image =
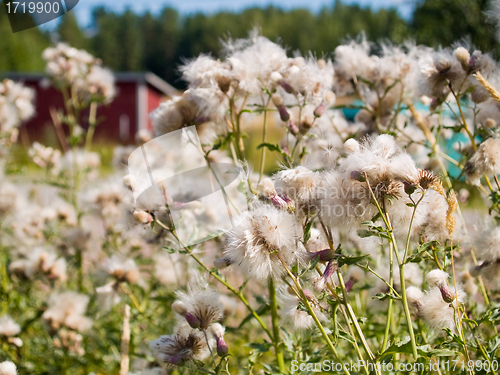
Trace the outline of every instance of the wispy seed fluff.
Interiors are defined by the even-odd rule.
[[[466,293],[459,287],[456,289],[447,285],[448,274],[440,270],[433,270],[426,277],[427,282],[431,288],[425,293],[414,287],[407,288],[407,295],[408,301],[416,307],[418,315],[434,329],[440,331],[445,328],[455,331],[455,311],[453,305],[455,298],[462,304],[465,300]]]
[[[496,226],[494,228],[486,227],[480,234],[477,241],[477,254],[479,259],[482,263],[480,265],[473,267],[470,271],[471,275],[475,277],[481,274],[485,283],[493,288],[497,288],[500,284],[500,227]]]
[[[308,212],[314,209],[318,198],[316,189],[320,184],[320,175],[302,166],[281,171],[276,174],[275,178],[276,190],[280,196],[285,196],[294,201],[296,207],[304,211]]]
[[[156,340],[150,342],[149,345],[152,351],[153,351],[158,362],[172,365],[181,366],[185,365],[190,360],[204,360],[210,353],[205,338],[202,332],[182,327],[176,334],[162,336]]]
[[[224,253],[227,264],[233,264],[247,277],[263,281],[269,277],[279,277],[286,272],[282,262],[289,266],[300,260],[305,252],[303,248],[299,243],[299,226],[292,215],[284,211],[271,206],[263,205],[252,211],[245,212],[235,219],[233,227],[228,233],[228,245]]]
[[[20,326],[9,316],[7,315],[3,315],[5,316],[0,317],[0,336],[4,336],[9,337],[16,336],[21,330]]]
[[[465,167],[465,171],[471,183],[479,186],[481,175],[485,174],[490,176],[500,174],[500,138],[489,138],[482,143],[472,157],[467,163]]]
[[[188,293],[178,292],[178,299],[172,305],[172,310],[183,317],[190,326],[192,328],[198,328],[202,330],[207,330],[210,325],[220,320],[223,315],[223,307],[219,300],[220,295],[208,286],[209,285],[198,282],[189,286]]]
[[[373,139],[368,139],[361,144],[352,139],[347,141],[344,147],[348,157],[343,160],[337,170],[325,173],[322,189],[325,196],[321,206],[323,217],[331,226],[346,232],[359,229],[362,222],[369,220],[377,213],[369,188],[371,188],[375,196],[382,206],[385,200],[387,211],[390,217],[397,237],[406,238],[410,222],[414,209],[407,205],[413,203],[408,197],[411,193],[414,201],[420,199],[418,186],[425,190],[431,188],[435,190],[428,191],[418,208],[413,223],[412,234],[417,235],[423,232],[428,238],[441,240],[449,236],[446,226],[446,218],[447,206],[442,187],[438,179],[429,172],[418,169],[410,155],[402,150],[397,146],[393,137],[389,135],[381,135]]]
[[[84,316],[89,301],[89,297],[85,295],[70,291],[61,293],[55,292],[49,297],[47,310],[43,313],[42,318],[48,325],[51,330],[57,330],[62,326],[82,332],[90,328],[93,322],[88,318]]]
[[[13,362],[9,361],[5,361],[0,363],[0,375],[17,375],[17,368],[15,364]]]
[[[310,329],[314,324],[314,320],[307,310],[305,310],[305,306],[300,306],[298,296],[291,290],[281,292],[280,294],[281,310],[283,323],[290,323],[293,330],[300,331]],[[315,314],[320,321],[326,321],[327,319],[323,312],[323,309],[311,291],[307,290],[303,290]]]

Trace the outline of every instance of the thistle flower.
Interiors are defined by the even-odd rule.
[[[18,206],[19,201],[18,192],[14,186],[14,185],[7,183],[3,182],[0,185],[0,217],[5,217],[10,214],[14,212]]]
[[[178,366],[183,366],[190,360],[202,360],[209,356],[209,350],[204,336],[202,332],[198,331],[182,329],[181,327],[176,334],[160,336],[157,340],[152,341],[148,344],[154,353],[157,360],[161,363]]]
[[[0,317],[0,336],[12,337],[15,336],[20,333],[21,329],[19,325],[9,316],[7,315],[3,315],[5,316]]]
[[[6,79],[0,83],[0,133],[12,133],[23,122],[31,118],[35,113],[35,108],[33,104],[35,93],[33,89],[26,87],[19,83],[16,83],[11,80]]]
[[[82,335],[72,330],[62,329],[58,331],[58,337],[54,338],[54,345],[61,348],[62,347],[73,353],[75,353],[80,356],[84,356],[85,352],[84,348],[82,347],[83,339]]]
[[[117,283],[124,282],[131,284],[137,283],[140,278],[140,272],[135,263],[132,259],[125,259],[117,255],[113,255],[110,259],[108,259],[104,266],[105,270],[112,276],[114,277]]]
[[[292,201],[285,196],[280,196],[276,191],[274,183],[270,178],[263,178],[259,185],[259,191],[262,197],[271,201],[272,204],[277,208],[284,208],[290,212],[294,212],[295,206]]]
[[[198,328],[201,330],[206,331],[211,324],[220,320],[223,313],[223,307],[219,300],[220,295],[209,287],[206,283],[199,280],[188,287],[188,293],[177,292],[178,300],[172,304],[172,310],[178,314],[184,317],[188,324],[193,328]]]
[[[63,43],[58,43],[54,48],[50,47],[44,50],[42,56],[47,63],[46,67],[46,71],[52,83],[56,88],[61,89],[67,87],[72,87],[75,91],[79,99],[85,102],[95,101],[98,102],[108,102],[112,100],[116,93],[114,82],[114,77],[110,70],[101,67],[102,61],[95,58],[84,50],[78,50]]]
[[[224,339],[224,335],[225,331],[224,327],[220,324],[218,323],[214,323],[210,328],[211,332],[213,336],[216,341],[216,346],[217,354],[221,357],[222,357],[228,354],[228,347]]]
[[[478,258],[483,262],[480,264],[470,269],[470,274],[475,277],[481,274],[486,284],[491,285],[491,287],[496,288],[500,281],[500,227],[495,226],[494,228],[488,227],[483,230],[478,237],[477,246]]]
[[[58,150],[51,147],[46,147],[41,144],[37,142],[34,142],[31,149],[28,151],[29,155],[36,164],[41,167],[50,170],[53,174],[57,174],[59,172],[61,159],[61,152]]]
[[[419,315],[433,328],[437,330],[441,330],[444,328],[448,328],[451,330],[455,330],[454,309],[452,305],[444,300],[440,288],[434,287],[425,293],[422,305],[418,309]],[[452,293],[457,296],[458,302],[463,303],[465,298],[465,293],[460,289]]]
[[[54,278],[64,282],[67,278],[66,269],[67,265],[64,258],[57,258],[57,255],[51,250],[40,247],[36,247],[28,253],[28,257],[16,260],[9,265],[9,271],[19,275],[23,275],[28,278],[33,278],[38,271],[47,275],[51,278]]]
[[[228,245],[223,255],[247,277],[263,281],[269,277],[279,277],[285,273],[282,261],[288,266],[302,259],[304,251],[298,243],[299,235],[298,226],[293,217],[285,211],[277,209],[271,206],[261,206],[252,211],[245,212],[235,219],[234,226],[228,233]]]
[[[69,291],[60,293],[56,292],[52,293],[48,301],[48,306],[42,317],[43,321],[49,326],[49,329],[56,331],[62,326],[81,332],[83,332],[91,327],[92,321],[88,318],[84,316],[90,297],[74,292]]]
[[[9,361],[5,361],[0,363],[0,375],[17,375],[17,368],[15,364],[13,362]]]
[[[148,212],[141,210],[137,210],[133,212],[133,216],[136,221],[142,224],[149,224],[153,220],[152,216]]]
[[[471,183],[475,185],[479,184],[481,175],[485,174],[489,176],[500,174],[500,138],[489,138],[483,142],[465,166],[464,170]]]
[[[293,169],[289,169],[278,172],[275,176],[276,191],[278,191],[278,195],[282,197],[287,197],[294,201],[296,208],[307,213],[315,209],[318,198],[318,193],[316,189],[320,184],[319,174],[316,173],[303,166],[300,166]]]

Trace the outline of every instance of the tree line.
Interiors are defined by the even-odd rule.
[[[78,48],[84,48],[103,60],[104,64],[117,71],[152,71],[175,86],[182,88],[177,68],[180,63],[201,53],[208,53],[218,57],[221,50],[220,39],[245,37],[252,28],[258,27],[263,35],[274,41],[280,41],[290,52],[299,51],[303,53],[311,51],[318,56],[327,56],[344,40],[364,32],[368,40],[374,41],[383,40],[398,43],[411,39],[430,46],[449,45],[458,40],[465,39],[478,48],[498,54],[498,46],[493,25],[487,15],[490,0],[417,0],[413,16],[408,20],[403,19],[395,9],[382,9],[375,11],[369,8],[345,4],[337,0],[317,13],[304,9],[283,10],[272,6],[265,8],[250,8],[238,13],[224,12],[209,14],[198,13],[182,16],[173,8],[167,7],[157,14],[136,14],[129,10],[119,13],[100,7],[93,10],[91,28],[84,29],[78,24],[73,11],[64,16],[54,32],[42,31],[38,28],[12,34],[4,7],[0,7],[0,71],[42,71],[44,64],[40,56],[41,51],[55,40],[64,41]]]

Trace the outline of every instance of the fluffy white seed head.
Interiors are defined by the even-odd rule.
[[[437,269],[430,272],[426,275],[426,280],[429,285],[433,287],[440,287],[447,284],[447,282],[449,275],[444,271]]]
[[[21,330],[20,326],[9,316],[7,315],[3,315],[5,316],[0,317],[0,336],[5,336],[9,337],[16,336]]]
[[[408,301],[412,304],[414,304],[417,308],[421,305],[424,298],[424,293],[418,288],[414,286],[411,286],[406,289],[406,293]]]
[[[259,191],[261,195],[267,198],[270,198],[276,195],[276,192],[275,187],[273,181],[269,178],[263,178],[260,183],[259,186]]]
[[[454,54],[455,56],[462,66],[464,70],[468,70],[469,69],[469,65],[470,55],[469,51],[463,47],[459,47],[455,49]]]
[[[211,325],[210,330],[214,338],[221,338],[223,337],[225,332],[225,328],[219,323],[215,323]]]
[[[259,280],[264,280],[271,276],[279,277],[285,273],[281,259],[289,266],[302,258],[303,250],[298,243],[299,235],[298,226],[293,216],[284,211],[267,205],[259,207],[252,211],[245,212],[236,218],[233,228],[228,233],[228,245],[224,253],[224,257],[229,259],[234,266],[238,268],[245,276]]]
[[[174,312],[182,316],[183,316],[188,312],[186,307],[184,303],[178,300],[174,302],[171,307]]]
[[[350,138],[344,143],[344,147],[346,151],[346,152],[351,153],[359,152],[360,151],[360,147],[359,142],[352,138]]]
[[[15,364],[13,362],[9,361],[5,361],[0,363],[0,375],[17,375],[17,368]]]

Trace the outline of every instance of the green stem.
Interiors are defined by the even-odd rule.
[[[91,150],[93,137],[97,123],[96,122],[96,118],[97,104],[96,102],[92,102],[90,106],[89,115],[89,127],[86,136],[85,148],[85,152],[90,152]]]
[[[368,356],[371,360],[375,360],[375,357],[370,348],[362,331],[357,319],[351,306],[348,302],[347,296],[347,292],[344,281],[342,275],[338,269],[337,273],[343,296],[344,302],[345,307],[346,305],[347,312],[361,341],[362,344]]]
[[[394,234],[393,229],[388,216],[382,209],[375,196],[372,189],[367,176],[365,172],[365,176],[372,199],[380,214],[386,226],[386,229],[394,246],[394,253],[396,257],[400,270],[401,296],[410,337],[411,342],[412,346],[413,357],[417,360],[418,356],[416,341],[410,314],[408,303],[406,296],[406,289],[404,275],[404,262],[401,261],[397,244]]]
[[[265,103],[264,111],[263,128],[262,139],[262,143],[266,143],[266,133],[267,113],[267,108],[269,104],[270,98],[271,97],[269,97],[266,104]],[[266,147],[262,147],[261,150],[261,158],[259,171],[259,183],[260,183],[264,171],[265,159],[266,151]]]
[[[394,299],[390,298],[388,303],[389,303],[388,307],[387,316],[387,321],[384,334],[383,342],[381,348],[380,353],[383,353],[385,351],[388,341],[392,316],[393,312],[393,300]],[[392,243],[389,243],[390,266],[390,281],[391,287],[393,284],[394,278],[393,269],[394,271],[393,262],[393,247]]]
[[[338,353],[321,323],[317,317],[308,300],[301,286],[299,281],[293,274],[288,267],[279,254],[278,253],[278,257],[285,269],[288,274],[293,281],[299,293],[301,298],[309,313],[313,319],[316,325],[320,331],[328,346],[330,350],[336,359],[339,360],[341,359]],[[344,374],[349,375],[350,373],[343,365],[343,370]]]
[[[280,338],[278,318],[278,309],[276,296],[276,292],[274,279],[270,276],[268,284],[270,303],[272,321],[273,333],[273,341],[275,349],[276,357],[279,368],[282,373],[286,373],[286,368],[285,366],[283,352],[280,343]]]

